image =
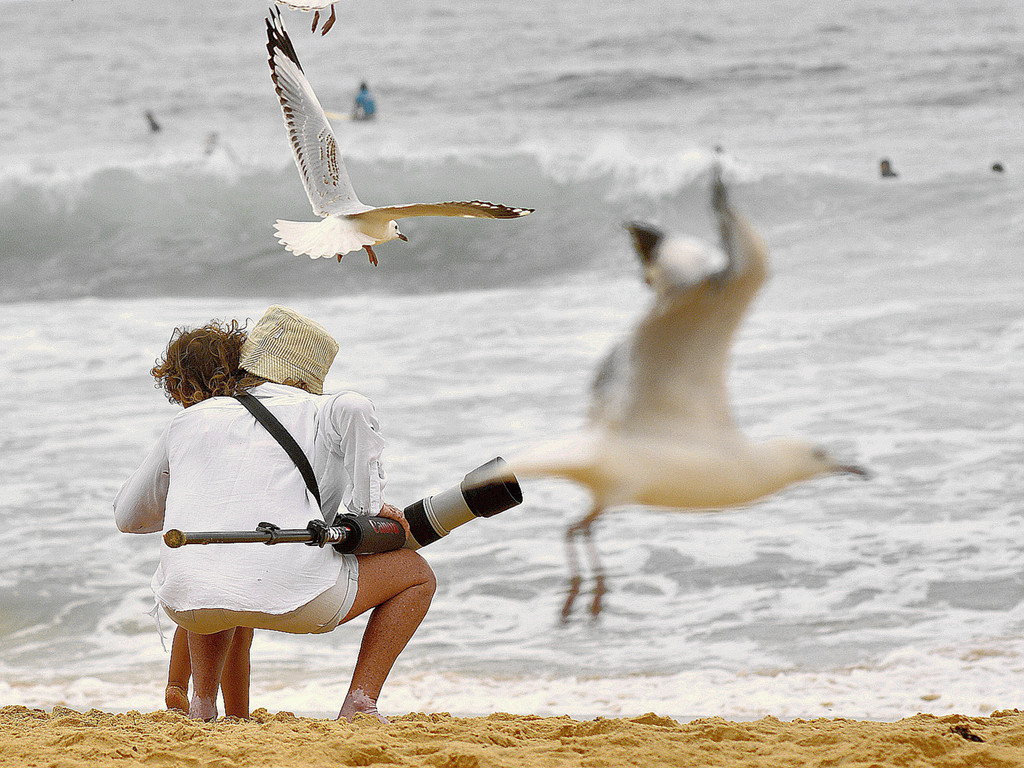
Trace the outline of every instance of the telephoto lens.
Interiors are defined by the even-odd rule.
[[[467,474],[460,483],[447,490],[421,500],[403,509],[412,534],[406,541],[405,548],[417,549],[428,545],[447,535],[456,528],[477,517],[490,517],[520,504],[523,500],[520,485],[503,458],[497,457]]]

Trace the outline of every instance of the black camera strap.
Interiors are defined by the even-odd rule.
[[[318,485],[312,468],[305,454],[292,436],[274,415],[254,396],[247,392],[241,392],[234,396],[279,443],[284,449],[295,464],[303,478],[308,489],[320,507],[321,503]]]

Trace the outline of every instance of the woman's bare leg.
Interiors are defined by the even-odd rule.
[[[188,635],[187,630],[177,626],[172,642],[167,684],[165,690],[165,704],[168,710],[173,710],[188,714],[189,710],[188,688],[191,675],[191,666],[189,654]]]
[[[189,711],[189,717],[209,721],[217,719],[217,698],[223,670],[235,631],[234,628],[207,635],[190,633],[188,641],[193,678],[193,695]]]
[[[389,722],[376,711],[376,703],[383,685],[395,661],[418,627],[428,609],[436,587],[435,577],[426,561],[413,550],[401,549],[395,551],[359,557],[359,579],[356,599],[344,622],[349,620],[372,608],[373,612],[366,626],[349,690],[338,717],[351,720],[360,712],[376,716],[383,722]]]
[[[246,627],[237,627],[228,651],[221,679],[221,691],[223,698],[226,716],[247,719],[249,714],[250,658],[250,649],[253,637],[253,629]]]

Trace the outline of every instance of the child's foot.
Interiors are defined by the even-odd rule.
[[[177,684],[168,684],[165,689],[165,702],[167,710],[177,711],[187,715],[189,711],[189,701],[186,689]]]
[[[338,719],[344,719],[350,722],[354,720],[356,715],[360,713],[375,717],[381,722],[386,724],[391,722],[377,711],[376,700],[370,697],[360,689],[356,689],[348,694],[342,708]]]

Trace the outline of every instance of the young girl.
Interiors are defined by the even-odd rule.
[[[227,324],[215,320],[196,329],[176,328],[164,353],[151,370],[158,386],[163,388],[169,400],[186,408],[214,396],[230,396],[262,381],[239,368],[240,349],[247,337],[245,330],[234,320]],[[221,681],[221,688],[226,716],[247,718],[249,714],[250,650],[253,634],[252,628],[241,628],[234,636]],[[188,633],[184,628],[177,627],[173,640],[165,696],[166,708],[187,714],[189,710],[188,686],[191,675]]]

